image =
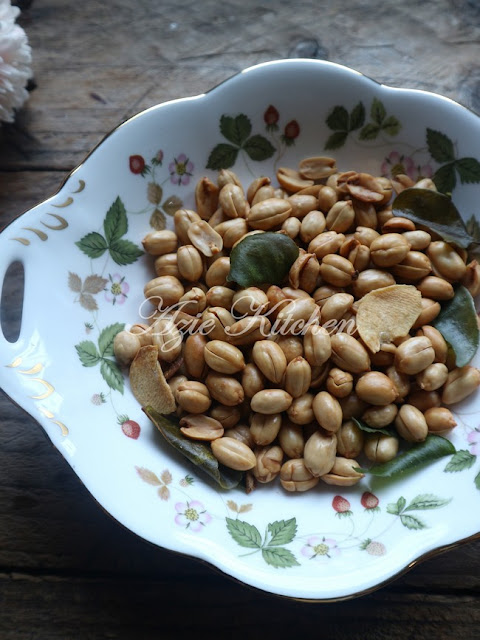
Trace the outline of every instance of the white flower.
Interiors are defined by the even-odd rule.
[[[22,28],[14,23],[20,11],[17,7],[12,7],[9,0],[0,0],[0,121],[13,122],[14,118],[14,111],[22,106],[28,97],[26,86],[29,79],[32,75],[31,66],[31,51],[26,34]]]

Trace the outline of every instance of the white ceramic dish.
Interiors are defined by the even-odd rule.
[[[265,64],[246,70],[208,93],[160,105],[135,116],[112,132],[71,175],[56,195],[19,217],[0,234],[0,279],[13,261],[20,260],[25,268],[25,297],[20,337],[13,345],[0,336],[0,386],[16,403],[34,416],[98,502],[123,525],[156,545],[206,560],[231,576],[257,588],[289,597],[322,600],[342,599],[372,590],[411,566],[421,557],[479,534],[480,493],[474,482],[480,469],[479,401],[464,403],[456,408],[459,425],[451,436],[456,447],[469,453],[457,472],[446,472],[447,458],[397,483],[366,479],[354,488],[323,487],[305,494],[287,495],[277,484],[263,486],[248,496],[240,489],[227,493],[215,490],[163,442],[130,393],[127,380],[113,362],[112,339],[119,326],[137,320],[144,282],[150,277],[149,260],[135,249],[151,224],[157,225],[179,206],[193,207],[193,190],[198,177],[217,174],[206,166],[229,162],[246,185],[259,174],[273,175],[277,166],[295,166],[301,157],[326,153],[336,156],[340,168],[388,173],[400,162],[406,173],[455,177],[454,202],[466,217],[477,211],[480,191],[477,159],[480,139],[480,119],[453,101],[425,92],[388,88],[342,66],[319,61],[297,60]]]

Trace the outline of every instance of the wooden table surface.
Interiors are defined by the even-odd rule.
[[[0,129],[0,227],[53,192],[93,146],[120,121],[145,108],[166,100],[204,92],[248,65],[274,59],[294,57],[320,58],[348,65],[385,84],[437,91],[480,113],[480,4],[475,0],[375,0],[323,1],[183,0],[121,0],[77,2],[62,0],[23,0],[21,21],[33,48],[35,89],[14,124]],[[96,504],[62,457],[52,447],[35,421],[2,396],[0,400],[0,640],[134,639],[199,637],[218,631],[222,637],[281,637],[293,635],[341,639],[480,638],[480,542],[469,544],[428,560],[373,594],[338,604],[309,604],[282,600],[237,584],[204,565],[150,546],[116,523]]]

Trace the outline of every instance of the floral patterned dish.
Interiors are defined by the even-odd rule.
[[[480,118],[452,101],[430,93],[385,87],[347,68],[321,61],[291,60],[263,64],[245,71],[206,94],[156,106],[128,120],[107,137],[69,177],[58,193],[15,220],[0,235],[0,279],[13,261],[22,261],[26,275],[22,325],[19,340],[10,344],[0,332],[0,385],[12,400],[34,416],[95,498],[117,520],[143,538],[159,546],[206,560],[234,578],[271,593],[303,599],[330,600],[360,595],[385,583],[426,555],[479,534],[480,480],[480,399],[467,400],[454,408],[458,425],[450,437],[458,452],[396,482],[366,477],[358,486],[336,490],[328,485],[305,494],[286,494],[278,484],[262,486],[248,496],[241,488],[227,492],[216,489],[167,446],[131,395],[127,377],[113,358],[113,336],[138,315],[151,262],[142,252],[140,240],[149,229],[171,226],[173,212],[182,206],[192,208],[195,182],[205,174],[213,178],[220,167],[232,167],[246,185],[259,174],[273,175],[279,166],[295,166],[303,156],[334,155],[341,170],[354,168],[376,174],[406,173],[413,178],[432,176],[440,191],[453,193],[454,202],[467,219],[475,213],[480,197]],[[51,293],[45,305],[45,285]]]

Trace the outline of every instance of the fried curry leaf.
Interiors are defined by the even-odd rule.
[[[418,467],[429,463],[448,455],[453,455],[456,451],[454,445],[448,440],[440,436],[434,435],[428,435],[426,440],[413,446],[393,459],[385,463],[373,466],[369,469],[355,469],[359,472],[385,478],[398,477]]]
[[[266,232],[248,236],[237,244],[233,249],[230,256],[230,271],[228,280],[236,283],[243,287],[268,283],[280,285],[299,255],[299,249],[295,242],[286,235],[270,232]]]
[[[466,226],[457,209],[449,197],[441,193],[429,189],[409,188],[401,192],[393,202],[393,215],[408,218],[415,223],[435,232],[445,241],[465,249],[477,244],[468,231]]]
[[[386,428],[375,428],[371,427],[361,420],[354,417],[352,419],[356,426],[361,430],[367,433],[380,434],[388,436],[394,436],[396,432],[392,429]]]
[[[454,297],[443,305],[442,309],[437,317],[432,324],[435,326],[452,348],[456,357],[456,366],[461,367],[469,363],[477,351],[479,344],[479,331],[477,323],[477,317],[473,299],[466,287],[461,286],[456,289]]]
[[[179,428],[178,420],[171,416],[167,417],[157,412],[152,407],[149,406],[142,408],[146,414],[155,425],[167,442],[201,470],[217,482],[223,489],[231,489],[237,486],[242,480],[243,473],[228,468],[220,464],[213,455],[209,446],[202,442],[191,440],[183,436]]]

